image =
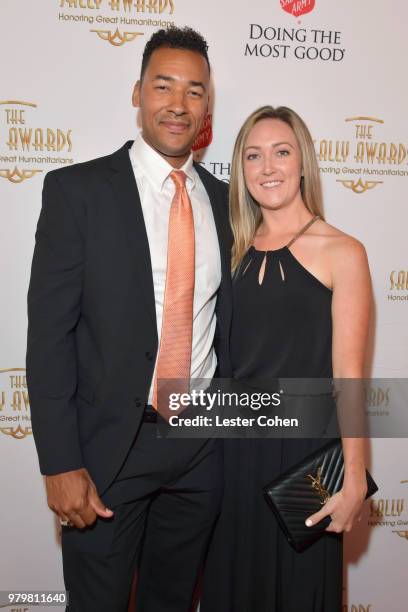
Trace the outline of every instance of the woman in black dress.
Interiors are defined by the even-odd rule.
[[[230,186],[231,222],[234,236],[233,257],[234,300],[231,351],[234,377],[258,387],[277,378],[362,378],[371,300],[370,276],[364,247],[356,240],[326,223],[323,218],[319,174],[312,138],[302,119],[289,108],[263,107],[252,114],[242,126],[235,145]],[[342,438],[346,475],[342,490],[328,501],[320,512],[308,518],[313,524],[327,515],[332,518],[323,538],[301,553],[295,552],[287,542],[263,496],[263,486],[328,440],[306,439],[247,439],[225,440],[225,490],[222,511],[211,543],[205,570],[201,612],[340,612],[342,601],[342,532],[350,530],[359,517],[366,490],[363,439]]]

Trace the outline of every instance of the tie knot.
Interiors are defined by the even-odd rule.
[[[179,170],[177,171],[173,171],[170,173],[170,177],[171,177],[176,187],[176,189],[181,189],[185,188],[186,179],[186,175],[183,171]]]

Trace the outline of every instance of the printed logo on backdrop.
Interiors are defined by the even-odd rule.
[[[365,396],[365,400],[366,414],[371,417],[374,416],[390,416],[390,400],[391,392],[390,387],[376,386],[371,386],[371,385],[364,388]]]
[[[229,161],[203,161],[202,159],[206,149],[212,142],[213,138],[212,114],[208,113],[206,117],[195,141],[192,147],[194,161],[204,167],[218,179],[228,183],[230,178],[231,164]]]
[[[16,439],[22,439],[31,434],[32,435],[30,406],[28,394],[26,377],[24,368],[12,368],[0,370],[0,433]]]
[[[408,269],[401,269],[399,270],[395,269],[390,272],[388,284],[389,293],[387,297],[388,301],[395,302],[408,302]]]
[[[400,480],[401,490],[401,496],[394,498],[374,498],[370,500],[370,510],[368,522],[368,526],[378,528],[383,528],[389,530],[389,532],[398,536],[408,541],[408,516],[406,499],[404,495],[403,487],[407,487],[408,480]]]
[[[333,175],[339,184],[356,194],[361,194],[374,189],[389,179],[406,178],[408,174],[407,165],[407,143],[399,142],[397,138],[392,138],[386,131],[384,127],[385,123],[382,119],[365,116],[345,118],[347,129],[344,139],[338,140],[327,138],[315,141],[316,151],[320,167],[320,172],[325,175]]]
[[[315,0],[280,0],[280,4],[283,10],[296,17],[306,14],[312,11],[315,7]]]
[[[207,147],[211,144],[213,138],[212,125],[212,114],[208,113],[192,146],[192,151],[196,154],[194,157],[196,161],[198,161],[197,152],[201,151]]]
[[[399,537],[404,538],[408,541],[408,522],[405,523],[405,528],[404,530],[400,530],[394,531]],[[408,480],[405,480],[401,481],[401,484],[406,485],[408,485]]]
[[[38,109],[38,105],[31,102],[12,100],[0,101],[0,177],[14,183],[20,183],[52,168],[53,163],[59,166],[75,163],[70,155],[72,151],[72,130],[55,126],[49,127],[49,120]]]
[[[218,179],[224,182],[229,183],[230,179],[231,166],[231,162],[227,161],[210,161],[206,160],[204,161],[200,161],[200,157],[195,154],[194,157],[195,161],[197,161]]]
[[[127,43],[136,41],[146,33],[150,35],[149,28],[164,28],[176,24],[167,18],[175,14],[175,0],[55,0],[58,9],[57,18],[61,24],[75,26],[85,33],[96,37],[100,40],[104,41],[115,47],[121,47]]]
[[[275,0],[276,4],[271,13],[271,23],[250,23],[248,37],[244,49],[244,56],[251,58],[264,58],[275,61],[293,59],[302,61],[323,62],[341,62],[345,57],[346,51],[342,41],[342,32],[336,29],[326,29],[319,27],[318,18],[318,12],[310,14],[315,8],[315,0]],[[299,18],[306,15],[307,27],[304,26]],[[293,25],[296,18],[296,27]]]

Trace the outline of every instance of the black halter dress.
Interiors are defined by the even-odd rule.
[[[342,597],[342,537],[336,534],[328,534],[303,553],[297,553],[288,544],[263,496],[263,487],[284,471],[327,441],[319,439],[237,439],[224,441],[225,487],[223,506],[210,547],[205,570],[201,612],[340,612]],[[266,252],[251,247],[244,258],[234,279],[231,354],[235,378],[254,383],[281,378],[332,378],[332,325],[331,312],[332,292],[300,264],[289,247],[312,224],[313,218],[285,248]],[[265,272],[260,280],[261,266]]]

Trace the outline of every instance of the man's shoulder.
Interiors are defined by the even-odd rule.
[[[110,154],[82,162],[77,163],[50,171],[46,175],[48,179],[52,178],[56,180],[64,182],[68,180],[80,180],[87,177],[98,176],[102,173],[106,172],[112,165],[115,161],[126,155],[126,151],[128,150],[131,143],[127,142],[127,143],[114,152]]]

